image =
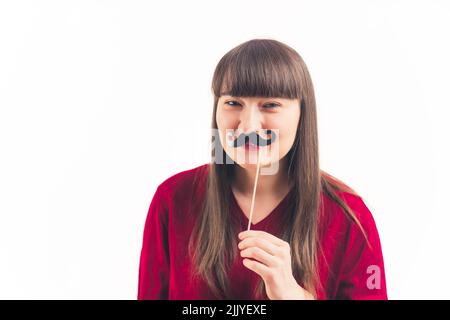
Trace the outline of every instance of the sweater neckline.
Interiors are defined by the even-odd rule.
[[[291,195],[293,191],[293,187],[290,190],[278,204],[274,208],[269,214],[257,223],[251,223],[251,229],[260,229],[264,225],[265,225],[275,218],[276,216],[280,214],[286,206]],[[242,223],[245,223],[246,228],[248,225],[249,219],[244,212],[240,206],[230,186],[231,202],[237,212]],[[256,195],[255,201],[258,200]]]

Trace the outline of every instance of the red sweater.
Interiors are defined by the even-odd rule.
[[[174,175],[159,185],[150,204],[143,233],[143,242],[140,259],[138,293],[138,299],[205,300],[215,299],[202,279],[188,280],[193,266],[187,247],[195,216],[198,212],[203,193],[196,185],[204,185],[208,164],[200,166]],[[387,299],[385,275],[381,245],[375,222],[369,210],[360,197],[344,192],[338,193],[356,214],[368,236],[372,249],[368,247],[364,237],[358,226],[349,220],[342,209],[333,201],[322,194],[323,204],[323,219],[319,220],[319,228],[326,231],[321,233],[320,240],[324,255],[319,255],[319,275],[323,289],[318,292],[318,299]],[[258,299],[251,294],[261,276],[243,266],[242,259],[239,254],[229,273],[229,278],[236,300],[245,299]],[[280,219],[288,203],[287,195],[266,218],[251,227],[255,230],[263,230],[281,238],[278,228]],[[243,232],[247,227],[248,219],[239,206],[232,192],[230,192],[230,214],[241,220]]]

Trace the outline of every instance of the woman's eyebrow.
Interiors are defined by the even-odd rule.
[[[241,99],[243,100],[250,99],[267,100],[278,99],[282,99],[284,98],[276,97],[256,97],[238,96],[234,96],[230,94],[226,93],[220,96],[227,96],[231,98]]]
[[[238,96],[234,96],[229,93],[231,92],[224,92],[222,96],[220,97],[224,97],[226,99],[228,98],[235,99],[243,101],[245,101],[249,98],[254,98],[260,100],[270,100],[275,101],[279,103],[284,104],[285,103],[284,98],[278,97],[254,97]]]

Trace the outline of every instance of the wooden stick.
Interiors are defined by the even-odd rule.
[[[247,230],[251,230],[250,229],[252,218],[254,205],[256,192],[257,185],[260,168],[260,158],[261,158],[260,154],[261,150],[261,146],[259,146],[258,151],[258,157],[257,164],[256,173],[253,191],[251,206],[249,220],[248,226]]]

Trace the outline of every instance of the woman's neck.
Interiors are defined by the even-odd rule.
[[[287,172],[287,157],[284,157],[279,163],[279,167],[276,173],[267,175],[262,175],[261,170],[258,178],[257,189],[256,191],[259,196],[278,195],[282,197],[287,193],[291,186],[289,183]],[[256,166],[248,169],[240,166],[236,164],[235,167],[234,177],[232,185],[235,190],[244,196],[252,197],[256,172]]]

